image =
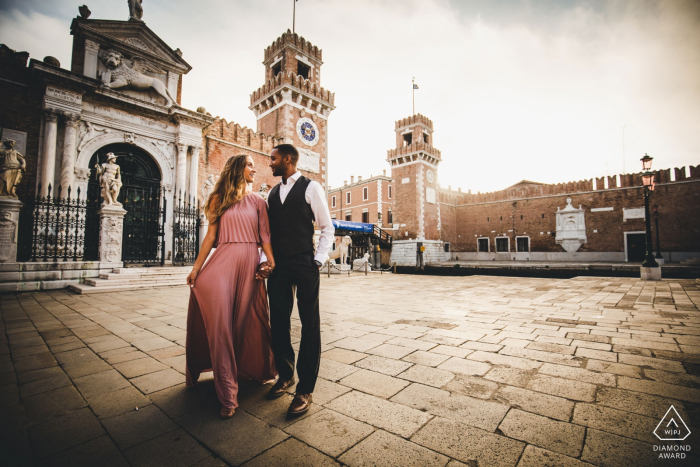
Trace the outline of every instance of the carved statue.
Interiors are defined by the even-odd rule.
[[[349,246],[352,242],[351,238],[348,236],[344,236],[341,241],[333,251],[329,253],[329,259],[333,259],[340,258],[340,265],[345,265],[347,261]]]
[[[26,163],[24,158],[19,152],[14,149],[15,141],[10,139],[4,139],[3,146],[0,150],[0,197],[6,197],[18,199],[15,191],[17,186],[21,180],[26,168]]]
[[[202,194],[203,198],[203,205],[205,205],[215,185],[215,179],[213,174],[210,174],[205,181],[201,189]]]
[[[262,183],[258,193],[261,197],[267,201],[269,188],[266,183]]]
[[[143,72],[150,72],[158,74],[164,74],[165,72],[157,68],[142,57],[136,56],[132,56],[133,68],[128,67],[124,62],[124,58],[121,53],[113,49],[109,49],[99,52],[99,58],[108,69],[101,74],[102,85],[107,88],[114,89],[126,88],[141,91],[152,89],[158,94],[166,100],[166,107],[171,107],[175,101],[166,87],[165,84],[156,78],[144,75]]]
[[[95,166],[96,172],[100,182],[101,190],[101,194],[103,198],[103,206],[108,205],[121,206],[121,203],[117,202],[118,195],[122,184],[120,167],[115,162],[117,157],[111,152],[107,154],[107,162],[101,165],[97,164]]]
[[[142,4],[142,0],[128,0],[129,10],[129,21],[137,21],[142,22],[143,12]]]

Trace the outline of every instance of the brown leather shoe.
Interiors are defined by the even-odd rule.
[[[286,390],[290,387],[296,382],[294,378],[288,380],[284,380],[280,378],[277,381],[270,390],[268,394],[268,398],[273,399],[280,397],[285,394]]]
[[[288,416],[297,416],[306,413],[309,409],[312,402],[312,394],[296,394],[288,410]]]

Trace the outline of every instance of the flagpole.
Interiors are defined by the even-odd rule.
[[[413,77],[412,82],[413,107],[413,111],[412,115],[415,115],[415,77]]]
[[[296,1],[298,0],[292,0],[294,1],[293,16],[293,33],[295,33],[295,17]]]

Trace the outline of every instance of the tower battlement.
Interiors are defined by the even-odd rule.
[[[417,124],[422,124],[429,128],[432,132],[433,128],[433,122],[429,119],[421,114],[417,114],[399,120],[395,122],[395,129],[397,130],[409,126]]]
[[[308,55],[322,62],[322,50],[297,34],[292,32],[288,29],[286,33],[284,33],[279,37],[269,46],[265,49],[264,58],[265,62],[271,59],[287,45],[291,45],[299,49]]]

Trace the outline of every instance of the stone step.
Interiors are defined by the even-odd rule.
[[[74,284],[69,287],[71,291],[81,294],[87,294],[108,292],[136,290],[154,287],[154,285],[149,283],[147,284],[130,283],[119,285],[108,284],[97,286],[93,286],[86,284]],[[169,283],[162,283],[157,285],[158,287],[173,286],[179,286],[186,285],[181,281],[177,282]]]
[[[119,279],[102,279],[104,278],[97,279],[85,278],[85,284],[92,286],[98,287],[112,284],[116,285],[133,284],[139,285],[142,284],[152,286],[158,286],[162,284],[186,284],[187,273],[183,275],[166,277],[162,278],[141,278],[133,279],[129,278]]]
[[[127,274],[103,273],[99,274],[99,279],[114,280],[112,279],[121,280],[127,280],[125,279],[134,280],[141,279],[146,280],[151,278],[160,279],[172,277],[187,276],[190,272],[192,268],[179,268],[176,270],[165,272],[141,273]]]
[[[187,266],[180,266],[158,267],[149,267],[127,268],[115,268],[112,273],[115,274],[131,275],[132,274],[153,274],[172,273],[186,269],[191,270],[191,265]]]

